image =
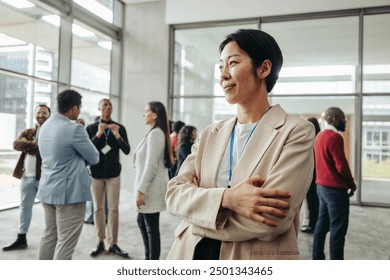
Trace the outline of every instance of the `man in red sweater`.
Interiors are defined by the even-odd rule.
[[[353,178],[345,155],[343,139],[338,131],[345,132],[346,123],[345,116],[342,110],[335,107],[331,107],[326,110],[325,115],[326,126],[324,130],[317,135],[314,145],[317,191],[320,202],[318,219],[314,234],[312,258],[316,260],[325,260],[324,247],[327,232],[330,231],[330,259],[335,260],[340,260],[344,259],[344,250],[345,236],[347,232],[349,213],[349,197],[353,196],[356,189],[356,185]]]

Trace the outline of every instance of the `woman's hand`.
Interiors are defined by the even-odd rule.
[[[193,180],[192,178],[193,184],[195,184],[198,188],[199,186],[199,181],[197,177],[195,176],[193,176]]]
[[[231,188],[225,190],[222,200],[222,207],[230,209],[239,214],[252,220],[257,221],[272,226],[276,226],[279,224],[274,220],[261,214],[267,214],[281,218],[285,217],[289,207],[289,203],[288,201],[291,195],[289,191],[274,189],[265,189],[260,187],[264,184],[264,180],[258,176],[254,176],[242,182]]]
[[[137,194],[136,202],[138,210],[139,209],[140,209],[141,206],[145,205],[145,195],[142,193],[138,191]]]

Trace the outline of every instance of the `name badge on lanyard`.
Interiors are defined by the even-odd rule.
[[[101,151],[103,154],[107,154],[111,149],[111,148],[108,144],[108,138],[111,131],[111,129],[109,128],[105,130],[104,131],[105,140],[106,145],[101,149]]]
[[[111,149],[111,148],[107,143],[101,150],[101,151],[103,154],[107,154]]]

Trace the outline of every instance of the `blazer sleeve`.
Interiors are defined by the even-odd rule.
[[[156,128],[151,131],[147,137],[145,145],[146,145],[146,153],[145,166],[142,173],[140,183],[136,186],[136,190],[146,195],[150,186],[151,186],[154,179],[157,175],[158,171],[158,165],[162,163],[158,160],[162,161],[164,151],[165,147],[165,138],[163,132],[158,128]]]
[[[76,126],[73,137],[73,146],[74,148],[81,156],[86,162],[87,165],[94,165],[98,163],[99,161],[99,152],[89,138],[87,133],[83,126],[81,125],[76,124]]]
[[[283,218],[271,217],[278,222],[278,226],[274,227],[270,227],[262,223],[256,222],[234,212],[227,216],[223,229],[212,229],[193,225],[193,235],[205,236],[219,240],[226,241],[237,242],[250,240],[255,238],[264,241],[271,241],[288,230],[293,226],[295,216],[299,213],[302,202],[305,197],[313,175],[314,161],[313,150],[314,134],[314,130],[312,126],[302,122],[291,131],[278,156],[278,159],[268,174],[263,187],[265,188],[284,189],[291,192],[290,207],[286,217]]]
[[[37,154],[38,152],[38,146],[37,142],[29,138],[29,129],[25,130],[17,137],[13,143],[13,146],[15,150],[31,154]],[[30,133],[31,134],[33,134],[32,130]]]
[[[206,128],[199,135],[191,149],[191,153],[186,159],[180,169],[179,174],[168,182],[168,189],[166,195],[166,202],[168,210],[171,214],[181,217],[190,224],[211,229],[221,228],[223,226],[217,221],[221,220],[225,221],[227,220],[220,217],[227,214],[229,211],[225,209],[221,209],[220,205],[225,189],[212,187],[210,188],[204,188],[196,186],[193,182],[192,178],[195,176],[199,179],[201,177],[200,162],[204,159],[198,153],[204,146],[207,141],[207,136],[209,132]]]

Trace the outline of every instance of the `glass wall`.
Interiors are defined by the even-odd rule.
[[[364,17],[364,37],[363,60],[363,92],[372,94],[377,93],[390,93],[390,32],[389,28],[384,28],[390,25],[390,14],[384,14],[382,15],[372,15]],[[377,28],[382,26],[383,28]]]
[[[223,93],[219,85],[219,71],[217,65],[219,58],[219,44],[226,35],[240,28],[257,28],[257,22],[249,22],[234,25],[177,30],[175,34],[173,72],[173,86],[172,93],[173,97],[172,114],[172,120],[176,121],[179,120],[183,121],[187,124],[196,126],[199,129],[211,123],[225,118],[234,114],[236,110],[231,106],[227,106]]]
[[[73,35],[72,60],[71,83],[75,86],[108,94],[110,89],[110,64],[112,43],[110,38],[104,38],[91,28],[82,26],[84,25],[76,20],[73,26]]]
[[[93,13],[104,20],[110,23],[113,23],[113,0],[74,0],[74,4],[75,3],[79,5],[85,9],[92,12]]]
[[[387,6],[381,14],[381,8],[349,11],[345,11],[337,16],[331,13],[327,13],[283,17],[283,16],[260,18],[258,22],[238,23],[211,23],[206,27],[204,23],[198,27],[182,25],[174,26],[174,61],[172,61],[171,116],[173,120],[180,120],[196,126],[199,130],[212,123],[229,117],[235,114],[235,107],[226,103],[218,82],[219,78],[215,71],[215,61],[219,58],[218,47],[226,34],[241,28],[259,28],[273,35],[281,47],[284,57],[284,64],[279,79],[269,97],[271,104],[280,104],[289,113],[306,118],[316,116],[324,128],[323,114],[327,107],[338,106],[345,112],[347,119],[347,130],[341,134],[344,138],[346,154],[353,174],[358,185],[358,194],[353,197],[354,203],[375,205],[390,206],[390,160],[388,147],[390,143],[390,53],[390,32],[387,27],[390,23]],[[210,79],[212,71],[215,75]]]
[[[2,132],[0,139],[0,209],[19,205],[19,187],[20,181],[12,177],[12,173],[21,152],[13,151],[13,142],[20,132],[35,125],[34,110],[37,104],[45,104],[51,107],[52,111],[56,111],[56,96],[60,88],[73,88],[79,91],[83,96],[83,104],[81,114],[87,124],[92,122],[97,114],[98,101],[104,97],[110,97],[112,88],[118,88],[119,78],[111,80],[111,67],[120,63],[120,55],[116,54],[117,59],[112,60],[111,48],[113,43],[119,46],[120,23],[112,24],[114,8],[118,9],[117,13],[123,13],[123,5],[118,0],[74,1],[70,0],[33,2],[25,1],[0,1],[0,128]],[[70,21],[71,28],[67,29],[62,24],[60,15],[65,15],[65,19]],[[60,45],[60,37],[70,39],[73,43],[67,47],[65,41]],[[119,97],[116,91],[113,102],[118,103]],[[96,16],[103,19],[103,21],[96,20]],[[68,67],[58,67],[61,65],[68,65]]]
[[[300,116],[306,119],[312,117],[318,118],[321,130],[325,129],[325,121],[323,118],[326,108],[333,107],[338,107],[342,109],[345,114],[347,122],[345,132],[339,134],[343,137],[344,143],[344,150],[352,172],[352,175],[356,178],[357,159],[355,150],[356,150],[357,135],[355,133],[357,125],[356,122],[356,116],[355,103],[357,98],[353,96],[311,96],[287,97],[289,96],[279,97],[276,95],[270,98],[271,104],[280,104],[285,111],[291,114]],[[351,201],[357,201],[357,197],[355,194],[351,199]]]
[[[362,113],[363,117],[362,128],[362,155],[361,159],[362,171],[362,200],[371,203],[378,203],[390,204],[390,95],[390,55],[389,51],[390,45],[390,30],[384,27],[390,25],[390,14],[381,14],[377,15],[369,15],[364,18],[364,37],[363,60],[363,92]]]
[[[24,128],[33,124],[32,116],[32,112],[37,102],[43,102],[50,106],[50,97],[55,93],[56,89],[48,82],[57,80],[58,64],[59,28],[51,25],[42,19],[49,14],[47,11],[36,6],[32,6],[21,9],[12,6],[0,1],[0,12],[2,16],[0,18],[0,71],[2,69],[0,98],[1,102],[0,109],[0,113],[15,114],[16,118],[16,131],[6,131],[4,132],[12,138]],[[27,28],[36,32],[26,32]],[[47,41],[48,36],[53,39]]]
[[[390,96],[368,96],[363,98],[363,112],[362,135],[362,199],[368,202],[378,202],[390,204]]]
[[[283,22],[267,23],[261,24],[261,29],[270,34],[276,39],[284,55],[283,67],[280,73],[280,78],[276,84],[272,92],[274,94],[347,94],[356,92],[356,70],[358,63],[358,16],[350,17],[323,19],[301,20]]]
[[[356,179],[355,164],[356,160],[355,115],[355,96],[350,94],[356,94],[356,79],[358,63],[359,30],[358,28],[359,16],[350,17],[315,19],[306,19],[293,21],[265,23],[261,25],[261,29],[273,35],[282,49],[284,56],[284,62],[279,79],[270,95],[271,104],[280,104],[288,113],[298,115],[305,118],[317,117],[323,130],[325,123],[322,115],[328,107],[340,107],[345,113],[347,120],[347,127],[345,132],[341,133],[344,139],[346,154],[350,164],[352,174]],[[351,200],[356,200],[358,196],[354,196]]]

